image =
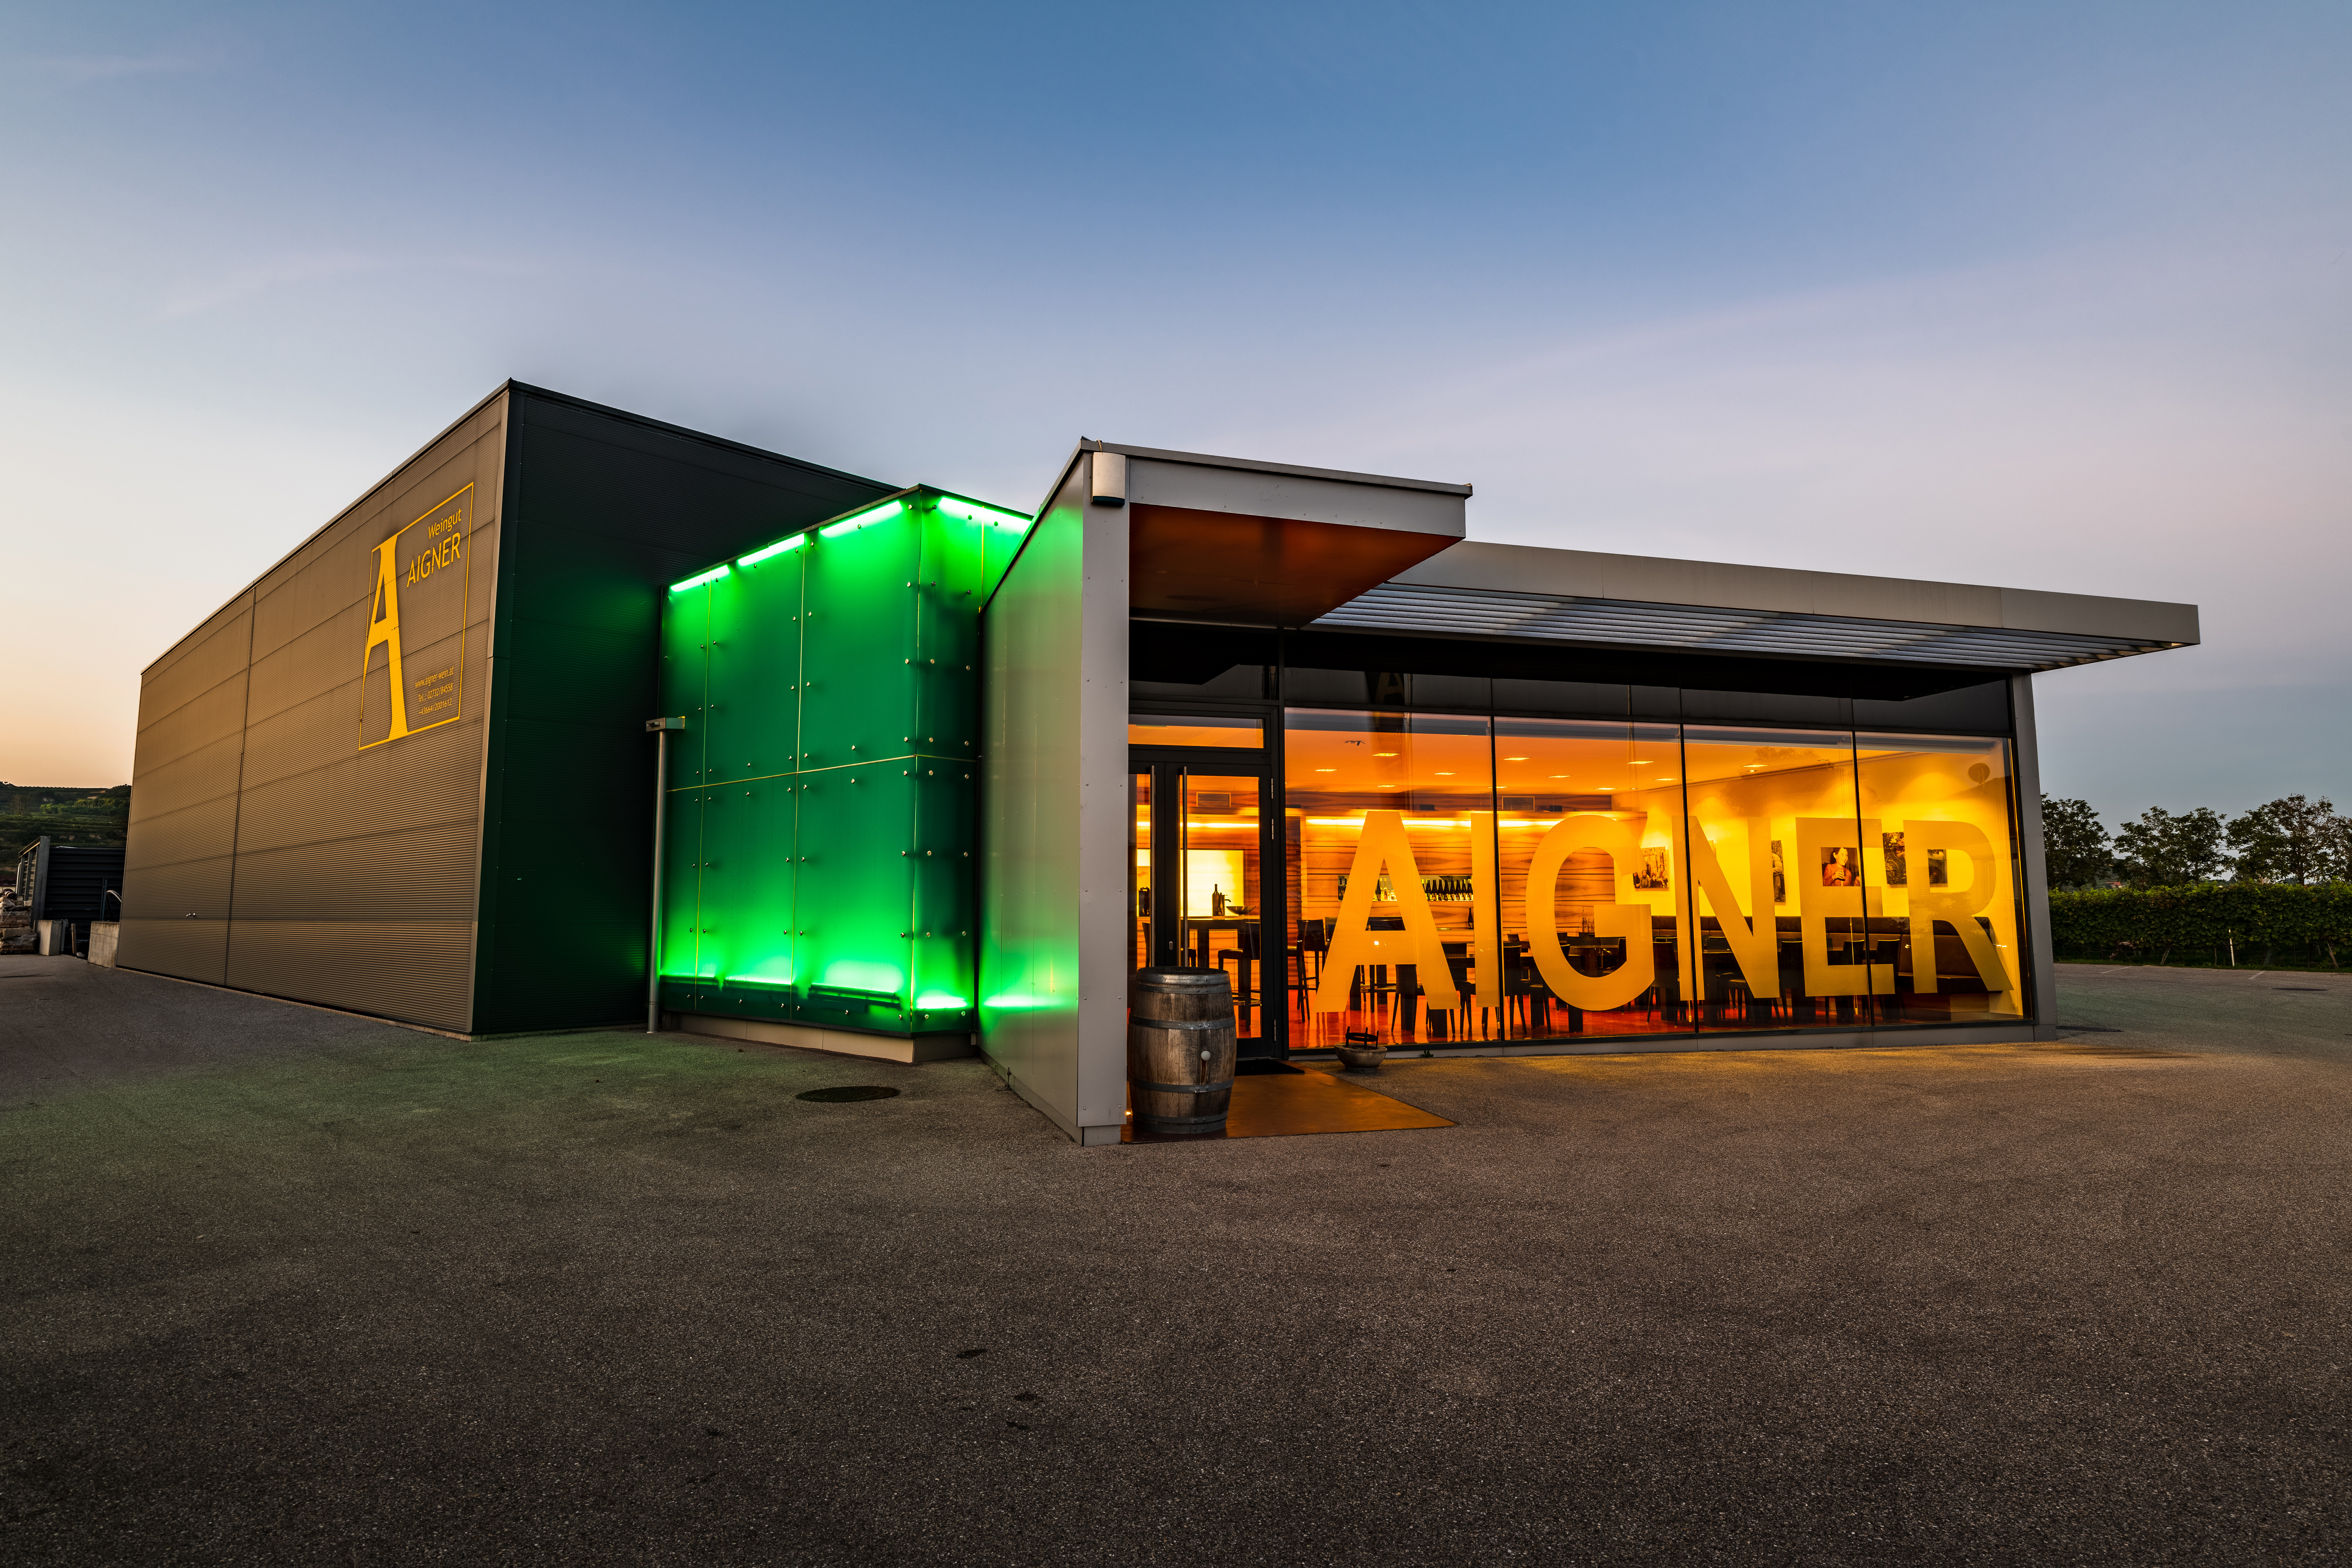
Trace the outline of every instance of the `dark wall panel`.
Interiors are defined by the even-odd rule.
[[[898,489],[518,387],[494,663],[493,747],[484,827],[485,858],[475,1027],[483,1033],[594,1024],[641,1016],[648,914],[653,742],[642,726],[656,711],[659,615],[666,584],[711,563]]]

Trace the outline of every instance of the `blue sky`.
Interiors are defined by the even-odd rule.
[[[0,500],[17,580],[46,584],[0,622],[0,777],[42,784],[127,778],[140,666],[499,380],[511,375],[892,480],[937,482],[1026,507],[1077,435],[1475,482],[1474,537],[2198,601],[2207,646],[2043,679],[2046,784],[2121,816],[2152,805],[2237,808],[2295,788],[2352,802],[2352,645],[2340,605],[2352,574],[2352,7],[2057,5],[365,7],[88,5],[0,20],[1,230]]]

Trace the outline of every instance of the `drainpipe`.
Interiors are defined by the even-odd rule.
[[[661,948],[663,905],[663,869],[668,742],[671,732],[685,730],[684,715],[654,718],[645,721],[645,729],[657,736],[657,754],[653,820],[652,883],[649,944],[646,1034],[657,1034],[660,1019]]]

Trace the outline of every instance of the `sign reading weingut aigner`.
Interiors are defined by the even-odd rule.
[[[360,751],[455,721],[462,713],[462,678],[468,584],[467,528],[474,487],[469,484],[373,547],[373,592],[363,654]]]

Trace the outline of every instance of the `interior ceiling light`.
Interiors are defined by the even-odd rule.
[[[1523,762],[1530,759],[1526,756],[1508,756],[1502,760],[1508,762]]]
[[[1373,756],[1378,757],[1394,758],[1400,754],[1394,752],[1380,752],[1372,753]]]

